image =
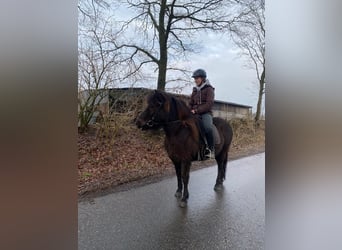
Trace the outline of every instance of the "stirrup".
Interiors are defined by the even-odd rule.
[[[213,150],[211,150],[207,148],[206,150],[205,148],[205,156],[204,154],[205,159],[215,159],[215,151]]]

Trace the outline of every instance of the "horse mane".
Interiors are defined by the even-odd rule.
[[[182,126],[188,127],[190,129],[192,136],[195,140],[199,140],[199,128],[198,119],[192,115],[190,108],[187,105],[184,101],[174,95],[164,92],[165,91],[156,90],[153,95],[152,94],[149,98],[149,102],[150,100],[151,102],[153,97],[157,99],[157,101],[164,102],[164,110],[169,113],[170,113],[171,116],[175,116],[182,122]],[[172,109],[172,102],[174,102],[175,108],[176,109]],[[177,112],[178,113],[173,113],[173,112]]]
[[[173,101],[175,102],[176,108],[177,116],[179,120],[186,120],[187,118],[192,116],[190,109],[184,101],[172,94],[159,90],[155,90],[148,98],[148,103],[157,102],[164,103],[164,110],[167,112],[174,112],[174,110],[171,110],[171,106]]]

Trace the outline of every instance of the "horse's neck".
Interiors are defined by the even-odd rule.
[[[171,137],[175,136],[179,133],[181,126],[182,126],[181,121],[176,121],[178,122],[172,122],[164,125],[163,127],[166,137]]]
[[[198,138],[198,134],[197,121],[186,106],[174,97],[170,97],[169,102],[170,106],[169,113],[168,122],[164,124],[164,130],[167,137],[171,137],[178,136],[182,129],[186,128],[185,127],[189,128],[194,139]]]
[[[173,97],[171,97],[171,104],[170,113],[174,114],[173,115],[172,119],[175,120],[186,120],[190,118],[191,116],[190,110],[185,106],[178,100],[177,100]]]
[[[183,137],[180,139],[185,139],[184,136],[186,137],[185,133],[184,135],[185,130],[189,131],[188,137],[189,136],[191,136],[195,141],[199,140],[199,128],[198,128],[196,119],[193,117],[189,117],[186,119],[182,120],[178,120],[174,122],[169,123],[166,125],[164,125],[164,131],[167,138],[176,137]]]

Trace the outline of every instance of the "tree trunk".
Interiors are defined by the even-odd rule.
[[[165,90],[166,81],[167,63],[167,57],[165,56],[165,57],[161,58],[163,57],[160,58],[159,67],[158,80],[157,85],[157,89],[160,90]]]
[[[160,11],[159,16],[159,25],[158,29],[159,36],[159,40],[160,56],[158,66],[159,70],[158,74],[157,89],[160,90],[165,90],[166,81],[167,63],[167,35],[166,33],[164,21],[166,8],[166,0],[162,0],[161,3]]]
[[[257,105],[257,109],[255,117],[255,122],[259,121],[260,119],[261,112],[261,108],[262,100],[264,92],[265,78],[265,67],[264,67],[262,72],[261,77],[259,81],[259,92]]]

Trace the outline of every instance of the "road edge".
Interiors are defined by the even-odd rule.
[[[154,176],[150,176],[142,179],[136,180],[130,182],[115,186],[110,187],[102,190],[102,189],[90,192],[87,192],[78,196],[78,203],[83,202],[92,202],[94,198],[106,196],[113,193],[124,192],[136,188],[144,186],[155,183],[161,181],[165,179],[174,177],[175,175],[174,171],[168,171],[161,175]],[[193,162],[191,169],[191,172],[204,168],[213,166],[215,164],[215,160],[209,160],[202,162]],[[251,152],[247,153],[243,153],[236,156],[230,157],[228,162],[234,161],[242,158],[251,156],[266,152],[265,149],[261,149]]]

